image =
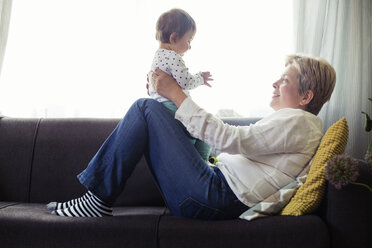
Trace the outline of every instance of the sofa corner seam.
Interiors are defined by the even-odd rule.
[[[30,163],[29,161],[30,166],[29,173],[28,184],[27,201],[28,202],[30,202],[31,196],[31,187],[32,181],[31,183],[32,178],[32,174],[34,161],[35,151],[36,142],[39,130],[40,125],[42,118],[39,118],[37,121],[35,128],[33,139],[31,155],[30,156]]]

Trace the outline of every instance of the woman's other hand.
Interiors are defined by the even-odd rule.
[[[152,73],[151,78],[151,82],[154,88],[157,92],[160,95],[168,99],[174,103],[178,108],[182,103],[187,97],[187,96],[182,90],[173,77],[170,76],[161,70],[157,68],[156,68],[154,72]]]

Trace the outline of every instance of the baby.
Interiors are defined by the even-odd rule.
[[[159,18],[156,25],[156,38],[160,44],[159,48],[156,52],[153,60],[150,75],[157,67],[174,78],[185,93],[189,96],[189,90],[193,89],[201,85],[211,86],[208,82],[212,80],[210,72],[200,72],[194,75],[190,74],[188,69],[183,61],[182,57],[191,47],[191,41],[192,41],[196,31],[196,24],[192,17],[186,12],[180,9],[171,9],[171,10],[162,14]],[[166,107],[173,116],[177,109],[175,104],[157,93],[150,84],[149,87],[149,93],[151,97],[160,102]],[[194,138],[190,138],[190,139],[204,160],[208,160],[211,148],[206,143]]]

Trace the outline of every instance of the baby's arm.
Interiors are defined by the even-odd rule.
[[[199,86],[204,84],[210,87],[212,86],[207,82],[213,80],[210,73],[208,72],[200,72],[196,74],[193,75],[189,73],[189,69],[186,66],[183,60],[179,55],[175,59],[174,64],[171,58],[170,64],[171,62],[171,71],[170,71],[172,76],[177,82],[181,87],[183,89],[187,90],[191,90],[196,88]]]

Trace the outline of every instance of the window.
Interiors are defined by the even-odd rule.
[[[284,67],[284,57],[292,51],[292,1],[258,1],[236,0],[227,1],[205,0],[172,1],[130,0],[19,0],[13,2],[9,33],[0,82],[0,110],[4,115],[27,117],[122,117],[135,99],[146,97],[146,75],[149,71],[154,53],[158,46],[155,36],[155,23],[160,14],[172,8],[183,8],[196,20],[197,32],[192,43],[192,49],[183,57],[192,74],[201,71],[210,71],[214,77],[213,88],[202,86],[190,93],[198,104],[214,114],[235,113],[244,116],[263,116],[270,112],[269,104],[274,80],[279,77]]]

